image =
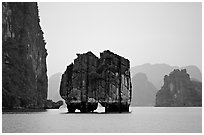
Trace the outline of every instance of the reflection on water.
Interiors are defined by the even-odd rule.
[[[12,112],[4,113],[2,116],[2,132],[30,132],[34,133],[41,132],[65,132],[63,133],[70,132],[124,132],[122,133],[131,132],[142,132],[146,133],[159,132],[167,133],[165,132],[185,132],[183,133],[192,132],[202,132],[202,107],[188,108],[172,108],[138,107],[131,107],[131,113],[123,113],[119,114],[116,113],[104,114],[104,108],[101,107],[96,110],[97,112],[91,114],[81,113],[79,111],[76,113],[67,113],[67,108],[62,108],[58,110],[51,109],[43,112],[18,112],[16,113]]]

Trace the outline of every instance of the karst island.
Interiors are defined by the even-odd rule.
[[[68,66],[61,79],[60,90],[60,94],[62,98],[66,101],[67,107],[69,112],[75,112],[76,108],[82,112],[92,112],[97,109],[99,103],[105,108],[105,112],[129,112],[129,105],[130,107],[132,88],[131,83],[130,68],[130,64],[129,60],[114,53],[108,50],[100,53],[100,58],[96,57],[93,53],[89,51],[89,52],[81,54],[77,54],[77,58]]]

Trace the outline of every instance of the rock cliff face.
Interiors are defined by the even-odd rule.
[[[167,107],[176,106],[180,107],[178,106],[202,106],[202,83],[193,81],[190,80],[190,78],[189,74],[187,74],[185,69],[181,70],[177,69],[170,73],[169,76],[165,75],[164,80],[164,84],[162,88],[157,92],[156,97],[156,106]]]
[[[3,108],[43,108],[45,99],[47,98],[47,73],[46,60],[47,52],[45,48],[45,42],[43,38],[43,33],[39,24],[38,8],[37,3],[25,2],[27,3],[15,3],[2,3],[2,92]]]
[[[107,50],[100,54],[100,58],[96,57],[92,52],[88,52],[83,54],[77,54],[78,57],[74,60],[74,63],[70,64],[62,76],[60,88],[60,95],[66,102],[69,112],[74,112],[76,108],[82,111],[80,112],[87,112],[94,111],[97,107],[99,102],[105,108],[106,112],[116,112],[129,111],[129,107],[131,99],[131,94],[132,86],[131,88],[130,70],[129,72],[130,65],[129,60],[114,53]]]
[[[133,93],[132,91],[133,95],[132,96],[131,106],[155,106],[155,101],[157,89],[156,88],[148,79],[146,75],[147,74],[141,73],[137,73],[132,79],[133,91],[132,89]]]

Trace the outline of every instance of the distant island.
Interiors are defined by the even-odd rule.
[[[136,73],[142,73],[146,74],[146,75],[148,79],[158,90],[162,87],[164,82],[163,81],[163,77],[171,72],[175,69],[186,69],[188,73],[190,76],[191,80],[196,80],[202,82],[202,74],[200,70],[197,66],[193,65],[183,66],[183,67],[168,65],[170,64],[160,63],[154,64],[146,63],[144,64],[135,66],[130,68],[132,79]]]
[[[131,106],[155,106],[156,96],[156,92],[158,91],[156,87],[152,84],[153,83],[149,81],[146,74],[144,73],[138,72],[140,73],[135,74],[132,78],[132,86],[133,88],[132,93],[132,97]]]
[[[159,107],[185,107],[202,106],[202,82],[192,81],[191,82],[189,74],[187,74],[186,69],[178,70],[180,69],[176,69],[170,73],[168,77],[168,75],[165,75],[164,80],[164,84],[161,89],[157,92],[156,97],[156,106]]]
[[[183,67],[173,66],[167,64],[163,64],[157,63],[159,64],[153,64],[148,63],[136,66],[135,66],[131,68],[132,82],[133,89],[132,96],[131,106],[155,106],[156,102],[156,93],[160,90],[164,83],[164,76],[167,75],[175,69],[186,69],[187,73],[189,74],[190,78],[191,81],[202,82],[202,76],[201,72],[197,66],[191,65]]]

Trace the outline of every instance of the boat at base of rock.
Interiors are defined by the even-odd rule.
[[[83,54],[77,54],[78,57],[68,66],[61,79],[60,89],[60,93],[61,97],[65,100],[69,112],[75,112],[76,109],[78,109],[82,112],[92,112],[97,109],[98,103],[105,107],[105,112],[129,112],[129,107],[131,100],[132,88],[131,84],[130,71],[130,65],[129,60],[114,53],[107,50],[100,54],[100,58],[96,57],[92,52],[88,52]]]

